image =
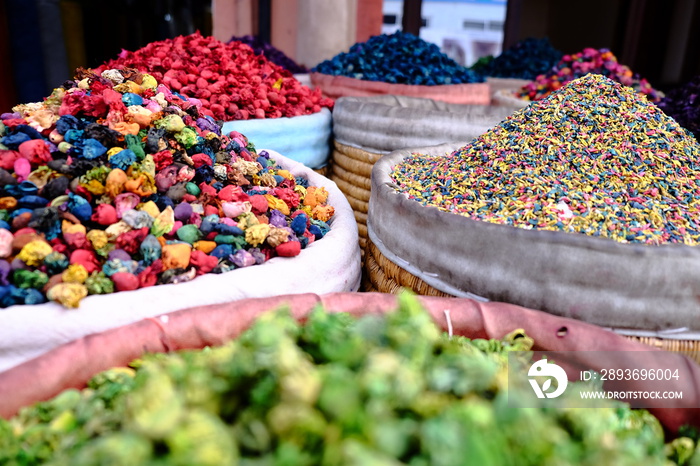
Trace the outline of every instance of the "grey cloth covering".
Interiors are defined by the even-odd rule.
[[[515,78],[509,78],[487,77],[486,81],[490,86],[492,95],[503,89],[512,91],[516,91],[525,85],[531,82],[530,80]]]
[[[671,244],[657,246],[617,242],[613,240],[563,232],[529,230],[475,220],[422,205],[395,191],[390,176],[393,167],[407,156],[415,152],[432,155],[448,154],[467,143],[453,143],[436,146],[398,150],[382,157],[373,167],[371,196],[367,221],[369,237],[388,258],[441,291],[454,294],[454,290],[481,296],[489,300],[507,302],[615,329],[627,329],[621,333],[654,335],[700,340],[700,248],[685,245]]]
[[[523,108],[530,104],[531,102],[520,98],[514,95],[514,90],[505,88],[494,91],[492,99],[492,103],[497,106],[504,106],[507,108]]]
[[[342,97],[336,100],[333,112],[333,137],[340,143],[378,154],[384,154],[398,149],[438,144],[456,141],[470,140],[496,125],[512,114],[517,109],[503,106],[452,104],[436,100],[390,95],[381,95],[370,97]]]

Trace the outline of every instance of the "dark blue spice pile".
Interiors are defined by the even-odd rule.
[[[562,52],[554,48],[547,38],[526,38],[504,51],[497,57],[488,57],[478,61],[470,69],[485,76],[534,80],[537,76],[550,70],[563,56]]]
[[[256,54],[265,56],[270,61],[294,74],[308,73],[308,69],[302,65],[298,64],[281,50],[266,42],[256,36],[248,35],[239,37],[233,36],[229,42],[238,41],[250,46]]]
[[[312,71],[335,76],[345,76],[363,80],[416,85],[435,85],[483,82],[483,76],[460,65],[446,55],[442,53],[437,45],[427,42],[412,34],[398,31],[390,35],[384,34],[371,37],[368,41],[354,44],[347,52],[342,52],[331,59],[321,62]]]
[[[665,113],[673,118],[683,127],[692,132],[696,139],[700,142],[700,74],[681,87],[672,90],[657,104]]]

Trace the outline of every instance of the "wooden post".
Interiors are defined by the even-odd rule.
[[[404,0],[403,5],[403,9],[402,28],[403,32],[411,33],[418,36],[422,25],[422,19],[421,15],[422,5],[422,0]]]
[[[520,24],[523,6],[523,0],[508,0],[507,4],[502,47],[502,50],[506,50],[516,44],[520,39]]]
[[[356,42],[365,42],[372,36],[381,34],[383,19],[383,0],[357,0],[357,23]]]
[[[232,36],[241,36],[253,34],[254,30],[253,19],[253,0],[212,0],[212,34],[215,38],[224,42],[228,42]]]
[[[283,52],[292,59],[298,62],[297,47],[299,28],[298,0],[271,0],[271,44]]]
[[[271,0],[258,0],[258,7],[257,36],[266,43],[271,43]]]
[[[299,8],[297,46],[297,62],[308,67],[312,67],[324,60],[329,59],[341,52],[346,51],[355,41],[357,30],[356,24],[357,6],[357,0],[299,0]]]
[[[12,107],[19,104],[13,74],[10,46],[9,33],[8,25],[6,19],[8,17],[4,0],[0,0],[0,63],[3,63],[3,70],[0,74],[0,88],[2,88],[2,92],[0,92],[0,113],[10,112]]]

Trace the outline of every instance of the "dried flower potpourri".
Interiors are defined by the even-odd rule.
[[[696,139],[700,141],[700,74],[683,85],[668,92],[666,96],[658,103],[659,107],[668,115],[674,118],[679,124],[693,133]]]
[[[617,57],[608,49],[585,48],[579,53],[564,56],[551,70],[536,77],[534,81],[523,86],[516,94],[521,98],[533,101],[542,99],[571,81],[590,73],[602,75],[622,84],[630,87],[647,96],[650,101],[657,102],[663,95],[655,90],[648,81],[632,71],[629,67],[618,62]]]
[[[305,67],[297,63],[283,52],[283,51],[264,41],[259,36],[246,35],[244,36],[233,36],[230,40],[230,42],[234,41],[241,42],[251,47],[256,54],[263,55],[270,61],[295,74],[308,73],[309,70]]]
[[[296,178],[276,164],[265,151],[258,153],[242,134],[223,135],[213,118],[200,115],[197,104],[159,84],[152,76],[132,70],[105,70],[101,76],[81,69],[77,78],[56,89],[44,102],[18,105],[11,114],[1,115],[0,137],[0,308],[18,304],[38,304],[49,299],[74,308],[85,295],[126,291],[153,285],[187,281],[206,273],[217,273],[261,263],[274,256],[295,256],[307,245],[326,234],[334,209],[326,203],[328,193],[325,188],[309,186],[306,179]]]
[[[415,154],[396,166],[392,174],[398,190],[421,203],[478,220],[529,229],[554,230],[609,238],[617,241],[654,244],[667,243],[697,244],[700,240],[700,146],[691,135],[642,95],[603,76],[591,74],[570,83],[559,91],[518,111],[495,127],[448,156],[432,157]]]
[[[518,42],[514,45],[495,57],[491,56],[480,58],[470,69],[485,76],[505,78],[513,78],[533,80],[539,75],[547,72],[562,59],[563,53],[553,47],[548,38],[528,38]]]
[[[201,114],[225,121],[301,116],[320,112],[323,107],[332,108],[332,99],[322,97],[319,89],[312,90],[295,79],[289,71],[256,54],[247,44],[235,41],[227,44],[211,37],[204,37],[197,33],[151,43],[134,52],[122,51],[119,57],[95,69],[98,73],[113,68],[134,68],[148,73],[173,90],[190,98],[195,98],[201,102]]]
[[[398,31],[389,35],[385,34],[373,36],[365,42],[357,43],[350,47],[349,52],[342,52],[331,59],[321,62],[312,70],[327,75],[344,76],[362,80],[401,84],[426,85],[461,84],[485,81],[482,76],[460,65],[446,55],[442,53],[437,45],[427,42],[412,34]]]
[[[68,464],[78,466],[97,464],[222,466],[227,465],[502,465],[506,466],[579,465],[667,465],[681,453],[692,456],[696,445],[690,438],[680,437],[682,444],[665,444],[662,426],[652,414],[613,400],[604,400],[597,409],[572,409],[565,406],[585,389],[581,382],[571,382],[559,403],[517,410],[511,406],[532,393],[525,374],[517,380],[508,380],[508,366],[514,361],[529,365],[533,340],[518,329],[498,340],[473,339],[443,334],[415,299],[402,298],[397,311],[385,314],[371,313],[359,318],[318,308],[301,324],[284,311],[266,313],[238,338],[221,347],[145,355],[129,367],[115,368],[95,375],[84,390],[70,389],[47,401],[28,406],[10,420],[0,419],[0,464]]]

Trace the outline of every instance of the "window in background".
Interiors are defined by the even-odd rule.
[[[507,0],[422,0],[422,23],[420,37],[425,40],[437,44],[445,54],[464,66],[470,66],[483,56],[500,54],[503,42],[503,30],[507,4]],[[382,27],[382,33],[389,34],[401,29],[403,8],[403,0],[383,0],[384,23]]]

